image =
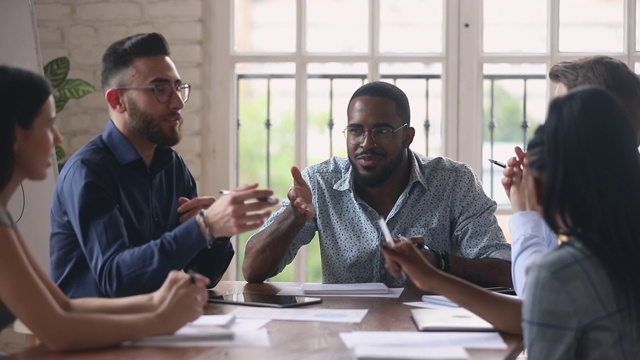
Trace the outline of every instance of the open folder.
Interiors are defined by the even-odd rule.
[[[384,283],[365,283],[343,284],[330,284],[310,283],[302,284],[302,290],[305,295],[350,295],[373,294],[385,294],[389,293],[389,289]]]

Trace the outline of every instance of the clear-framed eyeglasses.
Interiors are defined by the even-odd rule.
[[[184,104],[188,101],[190,93],[191,88],[190,84],[183,83],[175,85],[168,83],[158,83],[153,85],[144,86],[118,87],[114,89],[121,90],[151,90],[155,92],[156,99],[159,103],[164,104],[168,103],[171,99],[173,92],[176,92]]]
[[[345,138],[350,145],[359,145],[363,143],[367,132],[371,134],[373,141],[377,144],[383,145],[389,143],[396,132],[406,127],[409,124],[404,124],[396,129],[386,126],[379,126],[369,130],[365,130],[362,126],[352,125],[347,126],[343,131]]]

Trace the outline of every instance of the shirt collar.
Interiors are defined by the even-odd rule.
[[[417,156],[408,148],[408,158],[411,163],[411,167],[409,181],[406,188],[410,188],[416,182],[420,183],[425,188],[427,188],[426,184],[426,180],[420,170],[418,161]],[[348,190],[353,188],[352,183],[352,174],[353,168],[347,158],[347,163],[343,171],[343,175],[341,179],[334,184],[334,189],[339,191],[343,191]]]
[[[135,148],[125,136],[120,131],[110,119],[102,136],[103,141],[111,151],[118,162],[123,165],[139,161],[145,163]],[[173,159],[172,155],[173,151],[171,148],[168,148],[157,146],[149,170],[152,172],[158,171],[171,164]]]

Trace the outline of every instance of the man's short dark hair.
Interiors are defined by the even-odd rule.
[[[560,62],[552,66],[549,72],[549,78],[555,83],[561,83],[566,86],[567,90],[571,90],[586,85],[598,86],[607,90],[617,98],[628,113],[635,131],[640,133],[640,79],[624,62],[608,56],[596,55]]]
[[[405,93],[401,89],[394,85],[383,81],[375,81],[363,85],[355,91],[350,100],[349,105],[355,98],[363,96],[368,96],[381,97],[392,100],[396,106],[396,112],[404,123],[410,126],[410,108],[408,99]]]
[[[101,84],[104,91],[110,87],[115,85],[114,80],[118,78],[132,63],[136,58],[156,56],[161,55],[170,56],[169,46],[164,36],[158,33],[142,33],[133,35],[117,41],[108,47],[103,56],[102,63]],[[116,84],[119,86],[125,84]]]

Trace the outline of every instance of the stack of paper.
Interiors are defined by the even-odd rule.
[[[383,283],[367,283],[345,284],[328,284],[309,283],[301,285],[304,295],[349,295],[372,294],[386,294],[389,292],[389,288]]]
[[[228,328],[235,322],[236,317],[232,314],[226,314],[222,315],[204,315],[200,317],[193,322],[187,324],[171,335],[157,336],[149,337],[134,341],[133,344],[138,345],[148,345],[168,343],[181,342],[223,340],[230,340],[234,338],[234,332]]]
[[[230,340],[234,338],[234,332],[221,326],[191,326],[187,325],[171,335],[147,337],[143,339],[134,341],[135,345],[148,345],[169,343],[173,342],[196,341],[226,340]]]

